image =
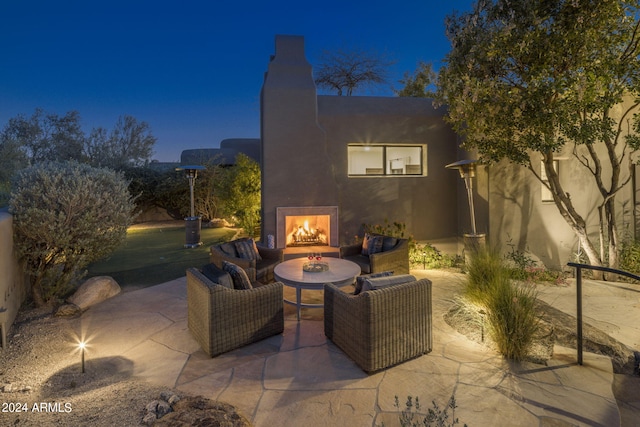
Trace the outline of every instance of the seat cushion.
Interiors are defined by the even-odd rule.
[[[228,273],[231,277],[233,284],[234,289],[241,290],[245,290],[252,289],[252,285],[250,280],[246,272],[242,268],[235,264],[223,260],[223,270]]]
[[[273,272],[274,268],[279,262],[279,260],[267,259],[264,258],[256,262],[256,274],[257,280],[261,281],[265,283],[268,283],[274,279]]]
[[[235,241],[235,247],[237,251],[239,257],[244,259],[251,260],[260,260],[262,259],[258,251],[255,241],[251,238],[247,239],[243,239]]]
[[[233,281],[229,273],[219,268],[214,264],[210,263],[203,266],[201,270],[202,274],[206,277],[212,282],[217,284],[228,288],[233,289],[234,287]]]
[[[351,261],[359,265],[361,269],[362,274],[367,274],[371,273],[371,268],[370,264],[369,257],[364,255],[358,254],[359,255],[355,255],[343,257],[343,259]]]
[[[413,282],[417,280],[413,275],[405,274],[400,275],[384,277],[370,278],[365,278],[363,284],[362,289],[362,293],[373,290],[377,290],[390,287],[404,283]]]

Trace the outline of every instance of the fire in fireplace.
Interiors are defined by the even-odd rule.
[[[325,245],[333,247],[338,247],[338,206],[295,206],[291,207],[276,207],[276,248],[285,248],[291,246],[306,246]],[[294,241],[294,233],[297,237]]]
[[[288,230],[286,246],[293,246],[328,245],[329,215],[318,215],[314,216],[286,216],[286,229]]]

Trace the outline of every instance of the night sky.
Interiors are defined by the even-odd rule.
[[[79,111],[85,131],[100,126],[111,129],[119,116],[128,114],[148,123],[157,139],[154,158],[161,161],[179,161],[182,149],[217,147],[223,138],[259,138],[259,94],[277,34],[304,35],[307,58],[313,66],[323,50],[362,50],[376,53],[396,61],[390,71],[390,85],[365,94],[392,96],[404,72],[414,72],[419,61],[432,62],[437,69],[450,47],[444,33],[444,18],[455,10],[469,11],[473,2],[469,0],[429,1],[404,0],[392,1],[328,1],[320,2],[286,1],[177,1],[99,0],[95,1],[5,0],[0,3],[0,127],[4,127],[9,119],[20,114],[30,116],[37,107],[61,115],[71,110]]]

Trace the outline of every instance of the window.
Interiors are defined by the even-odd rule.
[[[541,202],[554,202],[553,197],[551,191],[543,184],[541,184]],[[540,177],[544,183],[548,184],[548,180],[543,162],[541,162],[541,168]],[[553,166],[555,171],[558,172],[559,166],[559,161],[554,159]]]
[[[426,146],[392,145],[354,145],[348,145],[348,172],[349,176],[421,176],[426,175],[425,164],[424,158],[426,154]]]

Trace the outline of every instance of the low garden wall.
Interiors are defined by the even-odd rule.
[[[3,348],[7,345],[7,333],[28,293],[28,283],[18,264],[14,251],[13,244],[13,219],[11,215],[5,211],[0,211],[0,314],[1,344]]]

